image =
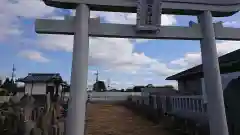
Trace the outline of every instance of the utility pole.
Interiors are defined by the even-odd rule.
[[[95,72],[96,78],[96,83],[95,81],[96,86],[95,91],[99,91],[99,85],[98,87],[99,78],[99,74],[98,69],[96,74]]]
[[[108,78],[107,82],[108,86],[107,87],[109,91],[110,89],[110,79]]]
[[[96,74],[95,72],[96,78],[96,82],[98,82],[99,81],[98,76],[99,78],[99,74],[98,69]]]
[[[13,64],[11,77],[11,81],[14,82],[15,77],[15,73],[16,69],[14,64]]]

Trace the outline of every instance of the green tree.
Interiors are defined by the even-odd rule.
[[[171,85],[166,85],[162,87],[168,88],[172,88],[173,89],[175,88]]]
[[[95,83],[94,83],[93,87],[93,91],[102,92],[106,91],[106,86],[104,82],[105,81],[99,81]]]
[[[151,88],[154,87],[153,84],[149,84],[145,87]]]
[[[142,88],[146,87],[144,86],[134,86],[133,88],[133,92],[141,92],[142,90]]]
[[[3,88],[7,90],[9,91],[7,92],[11,92],[14,91],[17,87],[16,83],[12,80],[11,80],[8,78],[6,78],[6,79],[2,85],[1,88]]]
[[[0,87],[0,96],[6,96],[8,92],[4,89],[1,89]]]

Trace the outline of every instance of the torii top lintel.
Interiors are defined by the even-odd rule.
[[[205,11],[207,10],[212,12],[213,16],[218,17],[230,16],[234,14],[240,10],[240,1],[238,0],[160,0],[162,3],[162,13],[165,14],[187,15],[198,15],[201,11]],[[88,4],[91,10],[100,11],[122,12],[126,12],[135,13],[137,8],[137,0],[42,0],[44,1],[46,5],[59,8],[71,9],[75,9],[78,4]]]

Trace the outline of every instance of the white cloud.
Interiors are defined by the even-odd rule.
[[[190,67],[195,66],[201,63],[201,53],[197,52],[189,52],[185,54],[183,58],[181,58],[171,61],[170,64],[173,64],[178,65],[182,67]]]
[[[104,18],[105,21],[109,23],[124,24],[136,24],[136,13],[127,13],[111,12],[105,12],[95,11],[91,11],[90,16],[92,18],[94,18],[99,17]],[[161,17],[162,23],[162,25],[173,25],[177,23],[177,21],[174,15],[167,15],[163,14]],[[135,39],[131,41],[141,42],[140,43],[149,41],[149,39]],[[72,15],[75,15],[75,10],[72,10]]]
[[[4,41],[13,36],[21,36],[21,35],[23,32],[20,25],[21,24],[20,19],[21,17],[28,18],[43,17],[47,15],[53,15],[54,8],[46,6],[42,1],[38,0],[1,0],[0,3],[0,41]]]
[[[226,26],[233,26],[239,23],[236,21],[226,21],[228,22],[224,22],[223,25]]]
[[[172,64],[177,65],[181,67],[187,68],[198,65],[202,63],[201,54],[200,52],[187,52],[184,56],[184,57],[177,59],[174,60],[169,63]],[[238,41],[222,41],[217,43],[217,48],[218,56],[220,56],[226,54],[235,50],[240,49],[240,42]]]
[[[140,70],[141,68],[145,67],[152,71],[161,72],[163,71],[167,73],[171,72],[166,65],[148,57],[143,53],[134,53],[133,51],[134,47],[133,43],[129,39],[103,38],[90,38],[90,65],[101,66],[118,70],[129,72],[136,72],[136,70]],[[21,29],[18,27],[19,23],[19,17],[32,18],[42,18],[47,16],[53,18],[62,19],[62,17],[54,14],[54,8],[46,6],[42,1],[34,0],[31,1],[27,0],[21,0],[12,1],[4,0],[0,2],[0,14],[4,16],[5,23],[1,27],[5,28],[3,32],[9,31],[16,34],[20,35]],[[71,52],[73,47],[73,36],[51,35],[40,35],[36,41],[31,41],[46,49],[58,51],[60,50],[64,51]],[[104,18],[107,22],[114,23],[134,24],[136,21],[136,14],[131,13],[129,14],[124,13],[104,12],[100,12],[96,11],[91,13],[91,17],[95,17],[99,16]],[[162,15],[162,25],[171,25],[176,23],[176,18],[172,15]],[[1,32],[2,36],[0,37],[9,37],[8,33]],[[39,54],[38,56],[41,60],[45,61],[46,59]],[[148,40],[137,40],[137,42],[142,42]],[[18,24],[14,23],[14,20],[16,20]],[[12,28],[12,30],[9,29]]]
[[[51,61],[43,56],[42,57],[42,53],[37,51],[31,50],[23,50],[25,51],[21,51],[19,54],[19,56],[23,57],[24,58],[38,62],[43,62],[43,63]]]
[[[16,24],[17,20],[17,18],[8,18],[8,16],[4,14],[1,14],[1,11],[0,13],[0,21],[1,19],[0,24],[0,41],[3,41],[7,39],[9,35],[10,36],[17,36],[21,34],[22,33],[20,29],[18,24]]]
[[[149,40],[145,39],[139,39],[135,40],[115,38],[90,38],[90,48],[89,57],[90,55],[89,63],[90,65],[99,66],[103,67],[107,69],[124,71],[130,73],[135,73],[139,70],[142,70],[144,68],[153,72],[157,72],[161,75],[165,75],[170,74],[175,71],[167,68],[166,64],[158,62],[158,61],[147,56],[143,53],[137,53],[133,52],[134,48],[134,41],[139,42],[145,42]],[[38,45],[44,48],[57,51],[61,50],[64,51],[71,52],[73,48],[73,36],[51,35],[39,35]],[[127,14],[125,13],[105,12],[91,11],[91,17],[103,17],[107,22],[111,23],[130,24],[134,24],[136,21],[136,14],[132,13]],[[172,15],[163,15],[162,17],[163,25],[171,25],[176,23],[176,18]],[[75,11],[73,10],[72,14],[74,15]]]
[[[106,69],[117,70],[126,72],[133,73],[139,70],[144,70],[150,72],[148,71],[159,73],[159,75],[168,75],[176,72],[175,71],[175,70],[168,69],[167,65],[147,56],[143,53],[139,53],[133,52],[134,48],[134,43],[127,39],[115,38],[90,38],[89,65],[102,67]],[[72,52],[73,46],[73,36],[59,35],[41,35],[38,41],[37,41],[39,46],[49,50],[60,51],[58,50],[63,51]]]
[[[37,17],[41,17],[45,15],[52,14],[55,8],[47,6],[40,0],[13,0],[15,1],[7,0],[2,0],[0,3],[0,9],[1,13],[7,14],[11,16],[18,17],[18,16],[22,17],[33,18]]]
[[[214,18],[215,23],[217,21],[219,21],[223,22],[223,25],[227,27],[238,27],[239,29],[240,23],[239,17],[240,13],[237,13],[233,15],[228,17],[224,17],[216,18],[218,17]]]
[[[136,24],[136,13],[127,13],[111,12],[105,12],[95,11],[91,11],[90,16],[92,18],[100,17],[104,18],[106,22],[110,23],[125,24]],[[172,25],[177,23],[177,21],[174,15],[167,15],[163,14],[161,17],[162,23],[162,25]],[[72,15],[75,15],[75,10],[72,10]]]
[[[90,50],[89,54],[90,58],[89,60],[89,64],[94,66],[103,67],[104,70],[108,70],[112,72],[119,71],[128,73],[130,75],[149,75],[152,73],[156,73],[161,76],[165,76],[177,72],[178,70],[169,69],[166,64],[150,57],[146,56],[145,53],[138,53],[134,52],[134,42],[147,42],[147,39],[137,39],[135,40],[131,39],[103,38],[90,38]],[[21,38],[21,43],[26,44],[35,44],[39,47],[50,50],[55,51],[61,51],[72,52],[73,44],[73,37],[64,35],[39,35],[36,40],[30,39],[25,39],[22,37],[24,30],[21,25],[20,19],[23,18],[33,19],[38,18],[42,18],[63,19],[63,16],[56,15],[55,8],[49,7],[44,4],[41,0],[0,0],[0,42],[7,39],[10,40],[13,36],[17,36]],[[136,24],[136,14],[100,12],[94,11],[96,12],[91,12],[91,17],[95,17],[99,16],[104,18],[107,22],[111,23],[132,24]],[[41,62],[49,62],[49,59],[45,58],[42,53],[32,50],[26,50],[19,53],[19,55],[25,58],[36,61]],[[162,15],[162,25],[172,25],[176,24],[176,19],[174,15]],[[121,82],[116,79],[114,84],[117,86],[132,85],[133,82]],[[33,25],[28,27],[32,29]]]
[[[36,43],[36,44],[45,49],[51,50],[54,51],[61,51],[72,52],[73,46],[73,36],[67,35],[38,35],[38,40],[34,42]]]

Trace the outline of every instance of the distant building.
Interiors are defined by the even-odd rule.
[[[177,80],[178,82],[178,88],[181,93],[193,95],[205,95],[205,85],[203,77],[203,69],[202,64],[189,69],[166,78],[166,80]],[[240,75],[240,49],[238,50],[237,50],[222,56],[218,58],[220,67],[223,89],[225,89],[230,81],[233,79],[238,78]]]
[[[132,92],[141,92],[144,87],[145,89],[145,86],[134,86],[132,90],[134,91]]]
[[[128,88],[127,87],[126,92],[133,92],[133,89],[132,88]]]
[[[24,82],[25,94],[36,95],[44,95],[48,93],[50,93],[51,97],[58,89],[58,93],[61,93],[62,91],[62,85],[61,85],[63,81],[62,78],[59,73],[29,73],[28,76],[25,77],[17,80],[19,82]]]
[[[150,94],[153,95],[175,95],[179,93],[178,91],[171,87],[158,86],[154,86],[152,87],[148,87],[142,88],[142,92],[141,90],[143,96],[149,96]]]

